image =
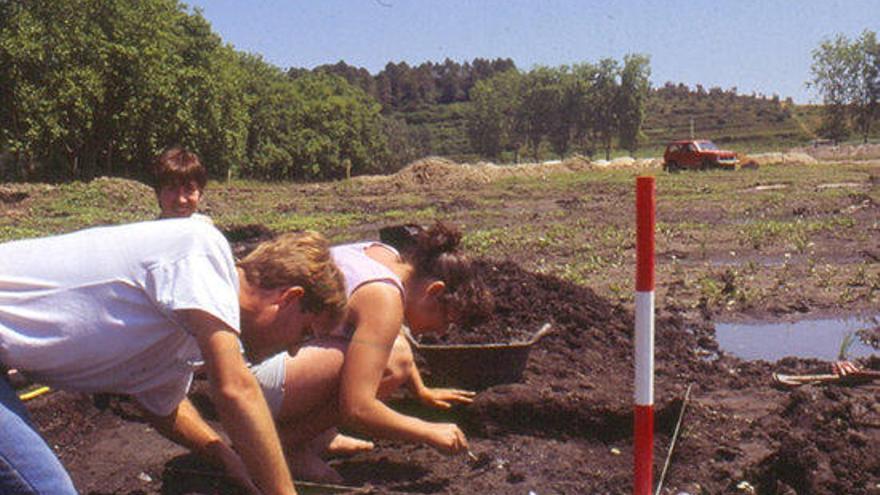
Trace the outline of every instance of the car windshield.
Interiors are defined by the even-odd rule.
[[[699,141],[698,144],[697,142],[698,146],[701,150],[716,150],[720,149],[712,142],[710,141]]]

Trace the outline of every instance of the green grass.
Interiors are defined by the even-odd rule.
[[[877,247],[877,218],[862,206],[865,200],[880,202],[877,186],[870,186],[869,175],[880,175],[880,165],[867,163],[767,166],[755,171],[666,173],[657,171],[621,170],[591,170],[575,173],[549,173],[540,177],[507,178],[471,188],[432,188],[404,191],[359,183],[286,184],[239,181],[209,184],[205,207],[219,228],[245,224],[262,224],[276,232],[306,229],[322,231],[333,242],[375,239],[380,226],[405,222],[428,223],[438,218],[463,226],[463,248],[472,255],[514,260],[529,270],[545,272],[594,289],[605,296],[626,302],[631,298],[634,259],[634,182],[637,175],[650,172],[657,177],[657,205],[658,299],[672,282],[678,283],[675,296],[684,307],[695,307],[702,299],[713,304],[748,305],[779,290],[792,292],[807,284],[837,303],[864,301],[880,302],[880,266],[860,261],[859,252]],[[97,181],[54,186],[11,184],[5,187],[25,191],[30,195],[20,203],[0,204],[0,241],[67,232],[89,226],[155,219],[157,212],[154,193],[145,186],[123,181]],[[821,189],[820,184],[858,182],[858,188]],[[784,190],[756,190],[756,185],[787,184]]]

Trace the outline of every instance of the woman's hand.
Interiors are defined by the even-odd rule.
[[[465,435],[457,425],[450,423],[432,423],[427,443],[431,446],[444,454],[451,455],[463,453],[468,451],[468,443]]]
[[[417,396],[423,404],[440,409],[447,409],[451,408],[453,404],[469,404],[473,402],[473,398],[476,394],[475,392],[463,390],[447,388],[431,388],[426,387],[419,389]]]

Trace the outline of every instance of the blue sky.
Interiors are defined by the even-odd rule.
[[[477,58],[510,57],[522,71],[538,65],[554,66],[590,62],[609,57],[621,60],[626,53],[642,53],[651,56],[652,82],[656,87],[668,81],[727,89],[735,86],[742,95],[754,92],[793,98],[797,103],[819,102],[818,96],[804,85],[810,78],[811,52],[824,40],[841,33],[853,39],[866,29],[880,32],[880,0],[694,0],[690,1],[654,0],[253,0],[182,0],[189,5],[200,8],[218,34],[237,49],[262,55],[265,60],[280,67],[312,67],[341,60],[376,74],[390,61],[417,65],[426,61],[442,62],[447,57],[460,63]]]

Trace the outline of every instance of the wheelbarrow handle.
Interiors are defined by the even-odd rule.
[[[402,332],[407,340],[413,348],[419,349],[420,343],[415,338],[412,334],[410,328],[405,325],[402,328]]]
[[[532,337],[532,338],[526,343],[530,345],[534,344],[551,332],[553,326],[548,322],[543,325]]]

